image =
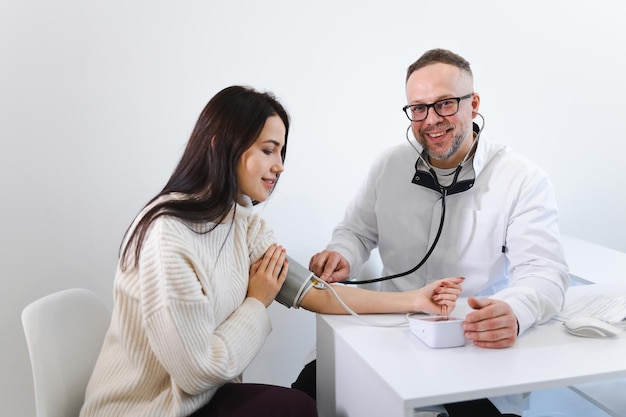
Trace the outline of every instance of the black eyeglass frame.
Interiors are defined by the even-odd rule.
[[[430,108],[433,108],[437,115],[441,117],[447,117],[452,116],[457,113],[459,109],[460,101],[466,99],[473,97],[474,93],[473,92],[460,97],[453,97],[442,99],[430,104],[419,104],[405,105],[402,109],[405,114],[410,121],[416,122],[425,120],[428,116]],[[436,105],[443,101],[448,101],[450,100],[456,100],[457,104],[456,111],[450,114],[443,115],[438,112]],[[426,107],[426,110],[424,118],[415,120],[411,118],[411,117],[407,111],[409,109],[417,106],[422,106]]]

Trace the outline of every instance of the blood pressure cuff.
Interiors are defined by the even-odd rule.
[[[313,285],[314,274],[289,256],[287,256],[288,262],[288,273],[285,281],[275,300],[289,308],[299,308],[301,302],[305,295]]]

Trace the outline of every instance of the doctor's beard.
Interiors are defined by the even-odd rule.
[[[441,151],[436,151],[429,146],[428,141],[425,136],[425,132],[433,130],[441,130],[454,129],[455,125],[449,123],[447,124],[441,124],[429,129],[421,129],[417,138],[418,138],[418,142],[423,148],[430,159],[439,160],[446,160],[452,157],[461,147],[464,141],[472,134],[472,130],[466,125],[457,130],[453,137],[450,147]]]

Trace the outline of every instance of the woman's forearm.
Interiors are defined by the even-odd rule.
[[[381,292],[342,285],[333,285],[333,289],[345,304],[357,313],[362,314],[385,313],[401,313],[422,311],[421,301],[423,297],[419,296],[414,292],[407,293],[403,292]],[[349,313],[345,309],[338,301],[329,289],[323,289],[311,288],[307,293],[301,302],[301,306],[306,309],[314,312],[326,314],[345,314]]]

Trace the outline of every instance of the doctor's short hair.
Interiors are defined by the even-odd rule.
[[[472,70],[468,61],[459,55],[451,51],[444,49],[436,48],[425,52],[424,54],[408,67],[405,81],[407,81],[413,72],[432,64],[441,63],[455,66],[468,75],[473,78]]]

